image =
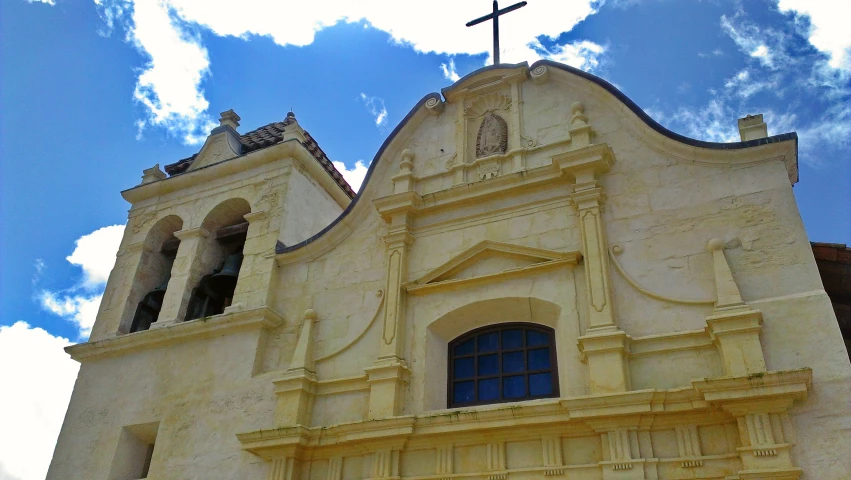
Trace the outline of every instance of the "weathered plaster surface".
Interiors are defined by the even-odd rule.
[[[823,290],[792,193],[796,147],[793,138],[718,150],[685,144],[652,128],[602,85],[549,63],[485,69],[419,104],[374,161],[360,197],[330,230],[299,245],[332,221],[345,206],[293,141],[164,180],[153,180],[124,194],[133,200],[127,231],[90,343],[69,349],[83,364],[48,479],[107,478],[124,427],[159,422],[149,478],[385,479],[440,480],[459,477],[494,480],[566,476],[572,479],[840,479],[849,478],[851,370],[830,304]],[[181,219],[180,232],[198,229],[215,205],[238,197],[250,204],[248,249],[253,256],[240,273],[236,306],[220,316],[124,335],[120,321],[146,274],[141,248],[155,224],[170,215]],[[447,342],[474,328],[508,321],[538,323],[555,329],[560,392],[557,398],[447,410]],[[509,133],[506,154],[476,159],[477,128],[486,112],[503,116]],[[217,181],[193,181],[217,169]],[[277,239],[290,248],[275,255]],[[175,261],[173,279],[187,265]]]

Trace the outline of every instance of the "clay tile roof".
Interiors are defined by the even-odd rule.
[[[836,262],[845,265],[851,265],[851,248],[849,248],[844,244],[829,243],[815,242],[811,242],[812,249],[816,260],[822,260]]]
[[[241,135],[240,140],[243,155],[278,143],[282,141],[285,128],[296,120],[293,112],[288,112],[286,119],[280,122],[274,122]],[[304,130],[305,141],[303,145],[336,182],[350,198],[354,197],[355,193],[318,144],[308,132]],[[197,154],[164,167],[165,172],[171,177],[185,172],[190,166]]]

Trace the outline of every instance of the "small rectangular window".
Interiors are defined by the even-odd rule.
[[[109,476],[109,480],[138,480],[147,478],[153,457],[159,423],[153,423],[125,426],[120,433]]]

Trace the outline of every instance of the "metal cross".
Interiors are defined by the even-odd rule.
[[[505,8],[501,10],[499,9],[497,0],[493,0],[493,11],[489,14],[471,21],[466,24],[467,28],[473,26],[488,20],[493,20],[493,33],[494,65],[500,64],[499,49],[499,25],[498,18],[502,15],[520,8],[526,6],[528,2],[524,1],[520,2]]]

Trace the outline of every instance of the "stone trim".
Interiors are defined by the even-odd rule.
[[[267,308],[257,309],[230,313],[167,325],[160,328],[137,332],[95,342],[83,343],[66,347],[65,351],[74,359],[82,363],[160,347],[245,331],[275,328],[283,323],[283,317]]]

